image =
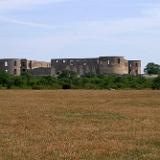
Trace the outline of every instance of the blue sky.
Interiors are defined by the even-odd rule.
[[[0,58],[11,58],[13,57],[43,60],[50,60],[51,58],[74,57],[87,57],[110,56],[124,56],[128,59],[141,59],[144,67],[148,62],[152,62],[160,63],[160,1],[158,0],[22,0],[0,0]]]

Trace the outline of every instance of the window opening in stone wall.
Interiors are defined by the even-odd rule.
[[[17,70],[15,68],[14,70],[14,75],[18,74],[17,73]]]
[[[107,60],[107,64],[109,65],[110,64],[110,60]]]
[[[25,67],[25,62],[22,62],[22,66]]]
[[[57,63],[60,61],[56,60],[56,64]]]
[[[118,64],[120,64],[120,57],[118,60]]]
[[[66,60],[61,61],[64,63],[66,63]]]
[[[14,66],[17,66],[17,61],[14,61]]]
[[[33,61],[29,61],[28,64],[28,66],[31,70],[33,67]]]
[[[5,72],[7,73],[8,71],[6,68]]]
[[[136,63],[136,67],[138,67],[138,63]]]

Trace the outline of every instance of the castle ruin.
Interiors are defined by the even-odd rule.
[[[139,60],[127,60],[123,57],[117,56],[112,57],[106,56],[107,57],[89,58],[72,58],[56,59],[52,59],[51,62],[36,61],[24,59],[15,59],[17,58],[11,59],[0,59],[0,70],[6,71],[10,74],[17,76],[27,72],[34,76],[57,76],[63,72],[64,71],[69,70],[67,71],[72,71],[76,73],[80,76],[91,75],[131,75],[135,76],[141,74],[141,61]]]
[[[139,60],[127,60],[123,58],[125,57],[98,57],[100,58],[95,58],[69,59],[52,59],[51,62],[51,75],[57,76],[58,75],[62,73],[63,71],[67,70],[75,72],[79,75],[81,76],[88,75],[135,75],[133,76],[140,75],[141,73],[141,61]]]

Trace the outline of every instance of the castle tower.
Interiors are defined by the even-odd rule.
[[[142,74],[141,73],[141,61],[139,60],[129,60],[128,71],[129,69],[129,74],[135,76]]]
[[[20,65],[21,67],[20,59],[0,59],[0,69],[12,75],[18,76],[21,74]]]
[[[99,65],[100,75],[113,75],[111,74],[118,75],[124,75],[128,74],[128,61],[123,58],[125,57],[100,57],[99,60]]]

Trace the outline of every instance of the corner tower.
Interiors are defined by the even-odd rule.
[[[125,57],[100,57],[99,60],[99,65],[100,75],[113,75],[111,74],[118,75],[123,75],[128,74],[128,61],[123,58]]]
[[[131,75],[136,76],[141,74],[141,61],[139,60],[130,60],[128,61],[129,65],[128,64],[129,75]]]
[[[14,59],[16,58],[12,59],[0,59],[0,69],[12,75],[19,76],[21,74],[20,65],[21,67],[20,59]]]

